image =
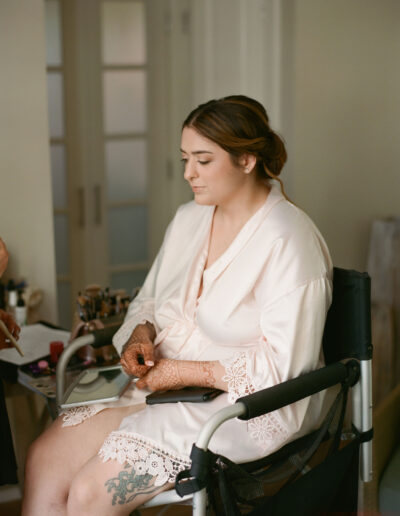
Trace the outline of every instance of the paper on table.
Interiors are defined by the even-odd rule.
[[[20,336],[18,342],[25,356],[20,356],[15,348],[11,348],[0,350],[0,360],[12,363],[18,365],[23,365],[38,359],[49,354],[50,352],[50,342],[58,340],[64,342],[64,346],[66,346],[70,336],[70,332],[62,330],[53,329],[41,324],[30,325],[22,326]]]

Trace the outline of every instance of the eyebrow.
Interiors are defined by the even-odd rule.
[[[213,152],[205,150],[201,150],[195,151],[191,153],[188,153],[182,149],[179,150],[182,152],[182,153],[195,155],[202,154],[213,154]]]

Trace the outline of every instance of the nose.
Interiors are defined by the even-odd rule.
[[[184,179],[188,181],[192,179],[197,176],[196,165],[195,167],[195,162],[190,159],[186,159],[188,160],[184,163]]]

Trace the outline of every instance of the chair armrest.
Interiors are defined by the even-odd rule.
[[[261,390],[241,398],[237,399],[236,403],[240,403],[244,404],[246,408],[246,412],[238,417],[239,419],[248,420],[264,414],[268,413],[312,395],[344,381],[348,381],[349,385],[353,385],[358,381],[359,375],[359,366],[358,362],[354,360],[350,360],[346,364],[340,363],[333,364],[305,374],[272,387]]]

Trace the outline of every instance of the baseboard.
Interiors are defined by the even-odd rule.
[[[16,500],[21,500],[22,496],[21,490],[19,485],[6,485],[4,486],[0,486],[0,503],[3,503]]]

